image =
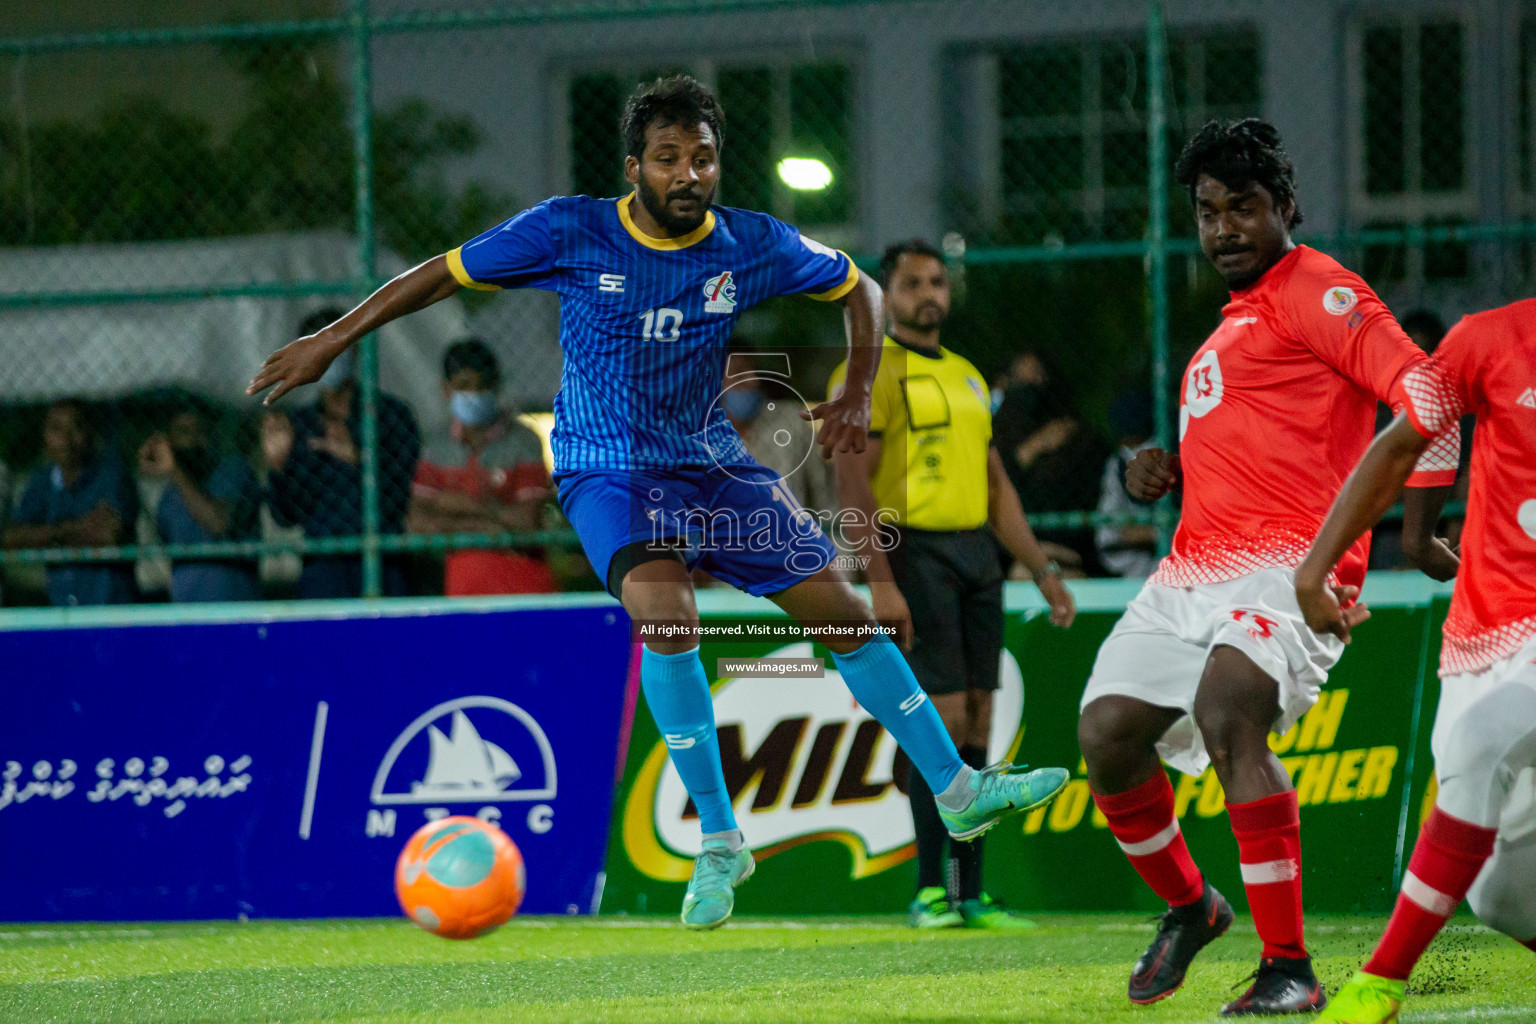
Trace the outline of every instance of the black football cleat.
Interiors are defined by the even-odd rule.
[[[1223,1007],[1220,1014],[1224,1017],[1281,1015],[1318,1012],[1328,1004],[1322,987],[1313,970],[1311,958],[1288,958],[1266,957],[1261,959],[1259,969],[1251,976],[1252,984],[1243,996]]]
[[[1200,899],[1189,905],[1170,909],[1161,917],[1158,932],[1152,943],[1134,966],[1128,988],[1128,995],[1133,1004],[1148,1005],[1170,996],[1183,984],[1188,967],[1200,950],[1227,930],[1234,920],[1234,912],[1224,897],[1207,882]]]

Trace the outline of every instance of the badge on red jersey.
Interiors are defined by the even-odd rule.
[[[1323,296],[1323,306],[1326,312],[1332,315],[1339,316],[1344,315],[1354,308],[1358,301],[1357,293],[1351,288],[1344,286],[1335,286],[1326,290]]]

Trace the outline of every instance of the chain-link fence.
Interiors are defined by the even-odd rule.
[[[942,340],[975,362],[993,388],[996,439],[1033,523],[1087,574],[1143,572],[1176,512],[1131,510],[1113,484],[1126,453],[1147,442],[1169,444],[1179,369],[1212,327],[1226,294],[1196,247],[1187,197],[1171,182],[1171,160],[1206,119],[1263,115],[1280,125],[1297,166],[1306,240],[1360,270],[1400,315],[1434,312],[1440,320],[1528,293],[1533,272],[1536,15],[1516,1],[1365,9],[1321,3],[1329,19],[1302,32],[1261,3],[1233,2],[1216,13],[1130,0],[1070,11],[1014,0],[897,3],[755,0],[527,4],[469,12],[376,0],[274,0],[265,23],[220,24],[236,5],[188,4],[181,24],[102,28],[68,5],[0,14],[0,341],[10,369],[0,382],[7,603],[495,592],[596,586],[550,494],[547,411],[560,382],[557,302],[545,292],[465,293],[383,329],[320,384],[264,412],[243,391],[267,353],[346,308],[397,272],[450,249],[545,195],[627,192],[617,117],[632,87],[659,74],[687,70],[717,91],[729,117],[720,203],[771,212],[872,267],[885,243],[919,234],[943,242],[959,295]],[[739,344],[833,353],[842,324],[816,304],[779,299],[741,319]],[[821,394],[832,355],[796,360],[797,389]]]

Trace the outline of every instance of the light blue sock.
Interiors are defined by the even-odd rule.
[[[670,655],[657,654],[647,647],[642,650],[641,684],[648,706],[668,748],[669,756],[697,809],[703,834],[733,832],[738,828],[723,777],[709,685],[698,649]]]
[[[970,772],[960,756],[936,710],[918,683],[901,651],[889,637],[881,635],[849,654],[833,654],[834,660],[854,697],[897,741],[935,794],[945,794],[957,777]]]

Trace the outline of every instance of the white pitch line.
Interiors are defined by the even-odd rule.
[[[1451,1022],[1485,1020],[1517,1017],[1528,1019],[1536,1015],[1536,1007],[1486,1007],[1461,1010],[1442,1011],[1404,1014],[1402,1020],[1407,1024],[1438,1024],[1438,1022]]]
[[[317,706],[304,799],[299,828],[299,837],[304,841],[310,837],[314,805],[317,791],[321,758],[328,712],[328,703],[320,700]]]
[[[129,937],[140,938],[153,936],[155,932],[145,929],[115,928],[117,929],[31,929],[23,931],[0,931],[0,940],[7,941],[11,940],[67,937],[72,938],[90,938],[102,935],[114,937]]]

